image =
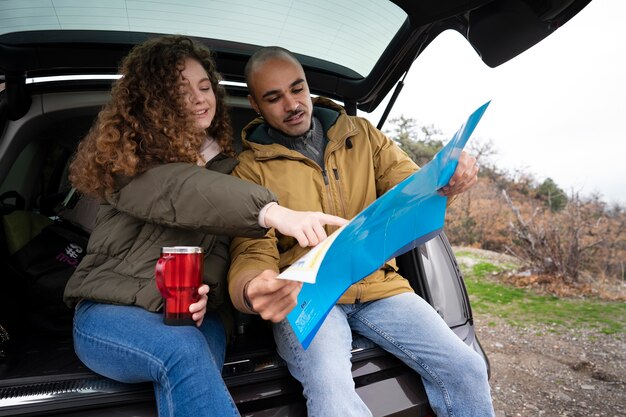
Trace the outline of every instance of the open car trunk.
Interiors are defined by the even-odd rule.
[[[229,2],[126,1],[97,3],[88,7],[80,0],[34,4],[11,0],[0,2],[0,214],[3,218],[0,234],[0,415],[127,416],[153,416],[157,414],[150,384],[123,384],[98,376],[84,367],[74,354],[71,331],[72,313],[61,301],[64,284],[81,254],[66,251],[68,242],[84,246],[89,235],[56,209],[71,188],[67,180],[67,164],[79,140],[83,137],[106,99],[120,59],[136,44],[154,36],[177,33],[193,37],[215,51],[218,68],[228,83],[235,133],[254,116],[246,102],[243,69],[249,57],[259,46],[280,45],[292,50],[303,63],[312,92],[343,102],[349,114],[375,109],[435,37],[444,30],[456,30],[464,36],[488,66],[498,66],[550,35],[582,9],[591,0],[374,0],[356,11],[353,2],[299,1],[286,8],[276,1],[244,0]],[[236,337],[228,351],[223,376],[243,416],[306,416],[306,409],[300,387],[277,356],[269,326],[254,316],[237,315]],[[399,258],[399,267],[417,293],[430,303],[463,341],[482,354],[474,333],[471,311],[463,281],[445,236],[441,235]],[[377,348],[362,343],[353,351],[353,373],[358,391],[375,416],[424,416],[430,413],[423,387],[417,375],[396,359]],[[56,76],[74,76],[72,80],[60,81]]]
[[[0,283],[3,289],[0,304],[0,320],[4,335],[0,360],[0,415],[82,415],[157,415],[151,384],[122,384],[94,374],[83,365],[74,354],[71,331],[73,313],[62,302],[63,287],[78,260],[60,265],[59,251],[70,241],[85,246],[89,233],[76,225],[76,211],[59,211],[58,207],[71,188],[67,180],[67,164],[78,141],[84,136],[100,106],[108,96],[108,89],[103,86],[100,90],[77,92],[46,92],[44,88],[33,96],[36,111],[16,122],[9,122],[6,128],[14,130],[14,142],[23,148],[9,172],[1,193],[4,224],[0,257],[2,272]],[[258,317],[236,313],[235,339],[228,350],[223,376],[243,416],[306,416],[306,409],[299,383],[290,376],[283,362],[276,354],[270,325]],[[469,304],[453,255],[444,236],[440,236],[404,256],[399,261],[400,268],[419,294],[432,303],[459,336],[482,353],[474,335]],[[353,373],[358,391],[376,416],[395,415],[429,415],[428,403],[419,377],[398,360],[361,339],[356,344],[353,354]],[[34,224],[36,219],[49,218],[42,232],[32,238],[17,252],[9,254],[11,239],[15,240],[12,216],[18,215]],[[239,129],[255,115],[243,98],[234,90],[230,98],[235,129]]]

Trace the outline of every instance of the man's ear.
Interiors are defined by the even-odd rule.
[[[247,97],[250,104],[254,110],[259,116],[260,114],[259,107],[256,102],[252,95],[249,94]]]

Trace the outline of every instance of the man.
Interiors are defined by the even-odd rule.
[[[493,412],[485,364],[481,357],[458,338],[429,304],[415,294],[407,281],[398,274],[393,260],[383,265],[381,269],[350,287],[331,311],[307,350],[302,348],[285,317],[296,304],[301,283],[277,279],[277,274],[306,252],[305,245],[317,242],[295,240],[271,230],[265,237],[258,239],[235,238],[231,246],[232,263],[229,275],[229,290],[235,307],[243,312],[260,314],[264,319],[272,321],[278,352],[287,363],[290,371],[303,385],[309,416],[372,416],[356,392],[351,373],[352,332],[362,335],[402,360],[422,377],[432,407],[439,416],[492,416]],[[378,197],[419,168],[394,143],[363,118],[348,116],[342,108],[323,97],[312,101],[302,66],[290,52],[282,48],[270,47],[259,50],[252,56],[246,67],[250,104],[262,116],[249,124],[243,131],[244,150],[234,174],[267,187],[277,194],[281,205],[297,210],[319,211],[351,219]],[[442,192],[449,197],[458,194],[476,184],[478,170],[474,158],[463,152],[454,175]]]

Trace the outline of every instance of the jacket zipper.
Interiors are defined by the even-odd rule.
[[[205,255],[208,254],[212,253],[213,250],[217,240],[217,236],[215,235],[210,235],[211,237],[210,241],[206,247],[205,251],[204,252]]]
[[[316,163],[304,156],[297,156],[284,154],[273,155],[263,156],[255,155],[255,160],[269,160],[279,158],[283,158],[302,161],[304,163],[315,167],[320,170],[323,179],[324,185],[329,203],[330,209],[328,214],[338,215],[334,202],[330,188],[330,183],[327,171],[323,169]]]
[[[300,160],[307,164],[312,165],[320,169],[323,179],[327,195],[331,210],[330,214],[346,216],[345,206],[343,201],[343,197],[340,198],[340,206],[343,213],[338,213],[338,206],[332,196],[331,187],[328,174],[325,168],[323,169],[317,164],[305,156],[296,156],[282,153],[267,155],[258,155],[255,150],[255,159],[259,161],[268,160],[279,158],[284,158],[294,160]],[[334,175],[337,182],[339,184],[338,172],[335,167],[333,169]],[[329,150],[334,157],[333,151],[339,147],[337,146]],[[340,196],[342,196],[341,186],[339,185],[338,184]],[[328,165],[328,161],[324,162]]]
[[[343,190],[338,171],[335,154],[334,156],[334,153],[333,156],[334,166],[333,171],[338,190],[340,202],[340,206],[342,211],[342,216],[345,218],[347,215],[347,213],[345,205],[345,200],[343,192]]]
[[[331,213],[327,213],[330,214],[337,214],[337,213],[331,191],[329,178],[327,172],[324,168],[323,170],[321,170],[324,183],[330,207],[332,208]]]
[[[337,166],[335,154],[333,148],[332,159],[333,157],[334,166],[332,169],[335,181],[337,185],[341,208],[344,219],[347,215],[345,204],[345,200],[342,186]],[[356,294],[354,300],[354,304],[360,303],[363,291],[363,283],[355,283],[356,290]]]

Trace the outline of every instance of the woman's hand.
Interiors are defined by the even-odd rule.
[[[319,212],[312,212],[296,211],[274,204],[266,210],[264,221],[268,227],[273,227],[284,235],[291,236],[297,239],[300,247],[315,246],[327,237],[327,235],[323,226],[327,225],[342,226],[348,222],[348,220],[335,216]]]
[[[189,310],[192,314],[192,318],[196,323],[197,328],[202,324],[206,311],[207,304],[208,298],[207,294],[209,293],[209,286],[205,284],[200,286],[198,290],[199,297],[198,301],[190,305]]]

